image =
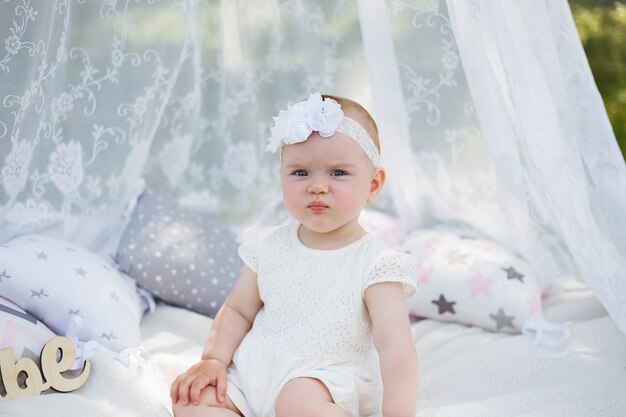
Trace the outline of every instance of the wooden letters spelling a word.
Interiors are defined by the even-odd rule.
[[[61,392],[69,392],[78,389],[87,381],[91,368],[91,362],[87,360],[80,374],[72,378],[66,378],[61,373],[69,370],[76,358],[76,350],[72,342],[64,337],[57,336],[49,341],[43,348],[40,358],[40,370],[31,358],[22,358],[15,362],[13,350],[9,348],[0,350],[0,376],[7,394],[0,397],[0,401],[26,396],[37,395],[49,388]],[[26,373],[25,387],[21,387],[18,383],[18,376],[22,373]],[[57,353],[60,349],[60,357],[57,361]]]

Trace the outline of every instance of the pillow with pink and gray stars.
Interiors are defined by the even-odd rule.
[[[434,230],[414,231],[405,242],[403,249],[416,259],[418,267],[416,273],[417,292],[407,300],[408,313],[414,318],[428,318],[480,327],[492,331],[519,333],[527,321],[543,319],[541,299],[541,288],[528,263],[523,259],[495,242],[446,231]]]
[[[57,334],[65,335],[70,323],[79,321],[77,338],[81,341],[94,341],[115,352],[140,345],[140,331],[139,324],[143,314],[141,300],[133,280],[123,275],[105,260],[85,249],[63,240],[41,235],[23,235],[0,245],[0,296],[7,298],[37,318]]]

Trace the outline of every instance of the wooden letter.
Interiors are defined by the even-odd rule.
[[[60,392],[69,392],[80,388],[86,381],[90,373],[91,367],[90,361],[86,361],[83,368],[78,376],[71,378],[65,378],[61,373],[70,369],[76,358],[76,349],[70,340],[64,337],[57,336],[49,341],[44,347],[40,357],[41,371],[30,358],[22,358],[15,362],[13,349],[9,348],[0,350],[0,378],[7,394],[0,397],[0,402],[6,400],[27,396],[38,395],[43,391],[50,388]],[[26,373],[25,388],[19,387],[18,378],[21,372]],[[57,353],[60,349],[60,357],[57,362]]]
[[[49,341],[44,347],[41,356],[41,364],[43,375],[50,387],[55,390],[61,392],[68,392],[73,391],[81,387],[86,381],[90,373],[91,365],[90,361],[86,361],[82,371],[76,378],[66,378],[60,373],[70,369],[76,358],[76,349],[70,340],[64,337],[57,336]],[[57,349],[61,349],[61,357],[57,363]]]
[[[35,362],[28,358],[21,358],[15,363],[13,349],[8,348],[0,351],[0,374],[6,391],[6,395],[0,399],[0,401],[27,396],[38,395],[42,390],[43,383],[40,372]],[[25,381],[26,387],[22,388],[17,384],[18,376],[21,372],[25,372],[27,376]]]

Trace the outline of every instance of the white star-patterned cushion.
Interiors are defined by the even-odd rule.
[[[157,298],[170,304],[188,309],[213,318],[233,288],[243,265],[237,254],[238,245],[235,234],[209,214],[180,206],[170,195],[148,189],[139,198],[131,219],[121,239],[116,256],[118,267],[136,280],[139,285]]]
[[[57,334],[64,335],[75,315],[82,319],[77,336],[80,341],[94,340],[116,352],[140,345],[140,332],[139,325],[142,315],[141,300],[136,290],[136,284],[94,253],[65,241],[42,235],[25,235],[13,239],[0,246],[0,296],[6,297],[41,321]]]
[[[532,319],[543,320],[540,286],[528,263],[523,259],[497,243],[483,239],[448,231],[430,230],[412,232],[405,242],[403,249],[415,258],[418,266],[416,273],[417,292],[406,301],[410,316],[417,318],[428,318],[477,326],[488,330],[515,333],[519,333],[526,322]]]

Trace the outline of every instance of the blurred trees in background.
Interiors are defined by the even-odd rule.
[[[570,5],[578,31],[597,85],[602,96],[618,142],[623,154],[626,158],[626,0],[569,0]]]

